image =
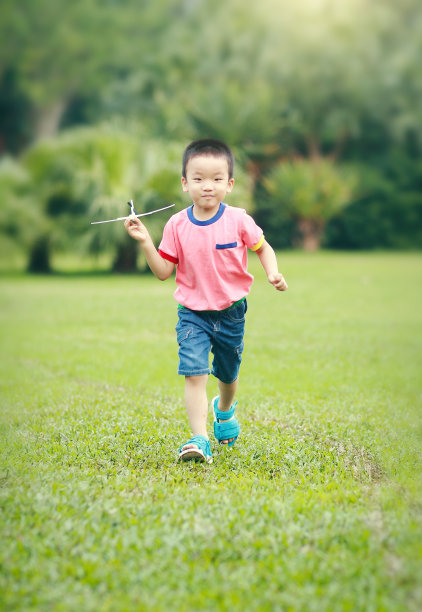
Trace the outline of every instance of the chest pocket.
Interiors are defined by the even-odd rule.
[[[217,243],[215,248],[218,250],[228,249],[237,247],[237,242],[230,242],[232,243],[219,244]]]

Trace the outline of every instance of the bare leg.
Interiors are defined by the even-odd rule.
[[[185,403],[189,421],[193,435],[200,435],[205,436],[208,440],[207,426],[208,402],[206,392],[206,387],[208,379],[208,375],[195,376],[185,377]],[[194,445],[186,445],[186,448],[194,447]]]
[[[237,378],[233,383],[227,384],[219,380],[218,381],[219,393],[220,391],[218,407],[221,411],[229,411],[233,402],[237,388],[239,379]],[[227,444],[233,440],[232,438],[226,440],[222,440],[222,444]],[[224,418],[219,421],[225,422]]]

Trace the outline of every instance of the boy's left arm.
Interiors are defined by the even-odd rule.
[[[282,274],[278,270],[278,265],[275,253],[270,244],[265,239],[261,247],[256,252],[267,275],[268,280],[278,291],[284,291],[288,289],[288,286]]]

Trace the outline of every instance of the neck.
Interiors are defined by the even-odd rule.
[[[194,204],[193,207],[193,214],[195,218],[199,221],[207,221],[213,218],[218,212],[221,204],[219,202],[219,204],[211,209],[205,210],[202,209],[198,207]]]

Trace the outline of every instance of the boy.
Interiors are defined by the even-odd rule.
[[[130,236],[139,241],[152,272],[161,280],[167,280],[177,265],[175,298],[179,304],[178,311],[177,338],[179,346],[179,366],[178,373],[185,376],[185,403],[193,437],[179,448],[179,459],[184,460],[195,459],[212,463],[212,455],[207,429],[208,404],[206,390],[209,372],[209,352],[213,352],[212,374],[217,377],[219,394],[211,403],[214,414],[214,435],[219,442],[232,447],[241,431],[235,415],[235,396],[243,347],[246,301],[253,279],[247,271],[247,248],[256,252],[271,284],[279,291],[287,290],[287,283],[279,272],[274,251],[264,238],[262,231],[245,211],[222,203],[225,196],[232,191],[234,184],[233,172],[234,158],[230,148],[223,142],[211,138],[193,141],[184,151],[181,183],[184,192],[188,192],[193,202],[191,206],[172,216],[165,226],[158,252],[146,228],[138,218],[130,217],[124,223]]]

